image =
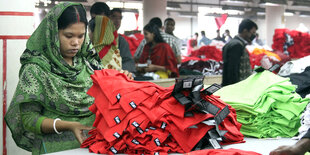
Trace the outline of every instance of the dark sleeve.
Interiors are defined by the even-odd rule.
[[[240,76],[239,70],[240,66],[240,61],[244,48],[241,44],[235,43],[231,44],[230,45],[223,48],[223,59],[224,63],[223,76],[223,82],[222,84],[223,86],[236,83],[239,82]]]
[[[130,52],[129,45],[125,39],[121,35],[119,38],[119,46],[120,54],[122,58],[122,69],[124,70],[128,70],[130,72],[136,72],[135,65],[133,58]]]
[[[302,138],[310,138],[310,127],[307,132]]]

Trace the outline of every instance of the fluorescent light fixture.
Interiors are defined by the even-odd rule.
[[[266,12],[257,12],[258,17],[259,16],[263,16],[266,15]]]
[[[195,12],[181,12],[179,16],[182,17],[189,17],[187,18],[197,17],[197,14],[199,13]]]
[[[284,16],[294,16],[294,13],[290,12],[284,12]]]
[[[180,10],[181,8],[180,4],[171,2],[167,2],[167,8],[166,6],[167,10]]]

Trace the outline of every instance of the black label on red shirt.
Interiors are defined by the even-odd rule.
[[[167,125],[164,121],[161,125],[161,128],[164,129],[165,129]]]
[[[138,123],[134,121],[132,124],[135,128],[139,127],[139,124]]]
[[[118,151],[113,147],[111,147],[110,150],[112,153],[117,154]]]
[[[119,92],[116,96],[117,100],[119,101],[121,97],[120,93]]]
[[[116,132],[112,135],[115,136],[113,137],[120,138],[120,134]]]
[[[137,145],[141,144],[138,142],[140,141],[138,141],[135,139],[134,138],[131,142]]]
[[[160,146],[161,144],[158,138],[157,137],[154,141],[157,146]]]
[[[132,101],[128,104],[134,109],[137,107],[135,103]]]
[[[117,115],[114,119],[117,124],[119,124],[121,121],[119,117]]]

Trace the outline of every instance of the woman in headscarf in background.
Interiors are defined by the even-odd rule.
[[[118,48],[118,35],[117,30],[114,25],[112,21],[106,16],[102,15],[97,15],[89,21],[89,37],[92,43],[93,53],[97,53],[104,67],[104,69],[114,69],[120,71],[120,72],[125,74],[128,78],[132,79],[133,78],[131,73],[126,70],[122,70],[122,60],[119,49]]]
[[[13,138],[18,146],[35,154],[48,153],[71,149],[78,148],[86,137],[84,130],[90,130],[95,118],[88,108],[93,102],[93,97],[85,94],[92,85],[92,81],[90,77],[94,70],[103,68],[97,55],[91,55],[87,52],[86,33],[88,23],[86,17],[86,13],[84,8],[81,4],[68,2],[56,5],[47,15],[35,31],[27,41],[26,49],[20,58],[21,64],[19,75],[19,81],[13,98],[5,118],[6,122],[12,133]]]
[[[170,45],[165,42],[160,34],[159,29],[155,24],[149,23],[144,28],[144,35],[147,42],[143,49],[143,52],[139,60],[139,63],[147,63],[148,65],[147,67],[143,69],[146,72],[154,72],[158,74],[162,78],[174,77],[178,77],[179,75],[178,69],[177,66],[177,60],[170,46]]]

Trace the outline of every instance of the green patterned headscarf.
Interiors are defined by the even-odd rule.
[[[73,67],[65,62],[60,52],[60,43],[58,33],[58,19],[66,8],[73,5],[82,5],[77,3],[67,3],[57,4],[46,16],[38,27],[27,41],[26,49],[20,59],[22,65],[19,74],[19,81],[13,98],[5,118],[6,122],[12,133],[13,138],[18,146],[29,151],[33,151],[35,143],[40,136],[36,133],[26,131],[21,118],[21,112],[32,109],[21,109],[20,106],[23,103],[31,103],[43,109],[41,113],[42,117],[52,118],[53,119],[58,118],[69,121],[78,121],[86,125],[91,125],[93,120],[92,113],[87,109],[93,102],[93,98],[86,94],[92,83],[90,76],[93,72],[93,69],[99,69],[103,67],[99,61],[98,56],[92,56],[87,50],[87,35],[85,35],[85,39],[79,51],[73,59]],[[50,137],[55,136],[54,140],[60,137],[56,134],[48,134]],[[59,142],[52,147],[64,144]]]

